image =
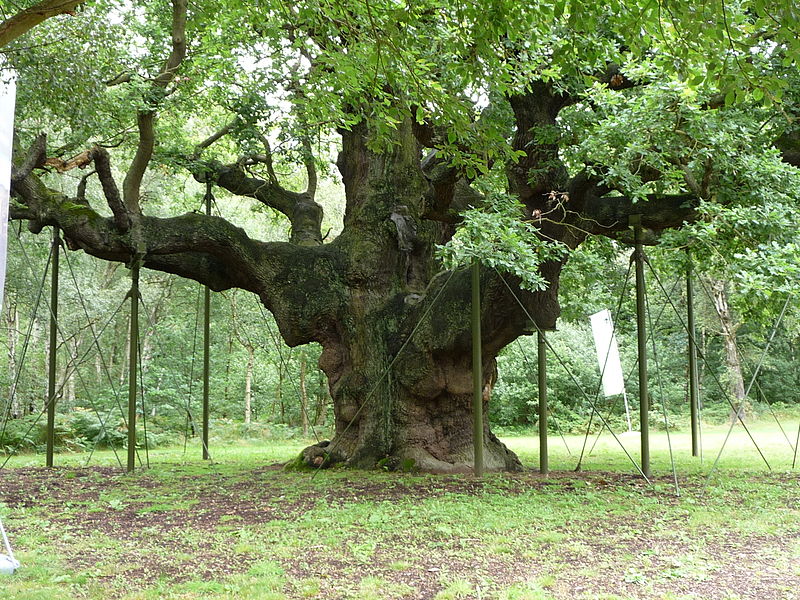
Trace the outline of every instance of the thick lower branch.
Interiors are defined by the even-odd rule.
[[[620,196],[591,196],[586,199],[575,226],[591,234],[612,235],[629,229],[629,218],[633,215],[641,215],[643,228],[658,231],[680,227],[686,223],[696,220],[697,216],[696,210],[699,200],[694,194],[679,194],[678,195],[660,196],[652,195],[645,201],[634,202],[631,198]]]
[[[12,212],[12,218],[30,218],[30,228],[34,233],[49,225],[60,227],[69,249],[81,249],[93,256],[111,261],[129,262],[133,256],[143,253],[146,266],[175,273],[208,285],[217,291],[234,287],[239,287],[260,293],[270,273],[264,267],[267,257],[275,251],[278,244],[267,244],[250,239],[243,230],[220,218],[190,213],[173,218],[137,217],[135,224],[136,234],[120,231],[113,218],[102,217],[87,205],[76,203],[49,190],[46,203]]]

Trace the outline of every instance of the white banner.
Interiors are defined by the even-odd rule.
[[[0,65],[0,311],[2,310],[6,270],[6,261],[8,230],[8,218],[13,138],[13,130],[15,106],[16,87],[12,72]]]
[[[590,316],[590,318],[597,354],[599,367],[602,374],[602,384],[604,395],[607,397],[621,394],[625,395],[624,379],[620,359],[618,345],[614,333],[612,318],[610,311],[606,309]]]

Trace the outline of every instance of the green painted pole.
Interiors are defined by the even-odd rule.
[[[127,472],[131,473],[135,470],[136,450],[136,416],[138,369],[139,323],[139,277],[140,265],[138,257],[133,257],[131,267],[131,288],[129,294],[131,303],[130,312],[129,357],[128,407]]]
[[[686,287],[687,299],[687,326],[689,331],[688,350],[689,374],[690,410],[691,420],[692,456],[696,457],[700,456],[699,427],[699,379],[697,359],[696,331],[694,304],[693,264],[690,256],[687,251]]]
[[[638,366],[640,413],[641,470],[648,479],[651,475],[649,435],[649,407],[648,384],[646,312],[644,266],[644,256],[641,221],[641,215],[630,216],[630,223],[634,228],[634,234],[635,248],[634,252],[636,287],[637,334],[638,348]]]
[[[209,286],[204,286],[203,357],[203,393],[202,416],[202,456],[203,460],[210,460],[209,446],[210,390],[210,314],[211,296]],[[211,184],[209,180],[207,186],[205,200],[206,215],[211,215]]]
[[[546,475],[549,471],[548,440],[548,427],[547,423],[548,415],[547,385],[546,368],[546,351],[547,353],[546,335],[544,331],[539,330],[537,334],[538,346],[538,383],[539,405],[539,458],[540,472]]]
[[[483,475],[484,470],[483,449],[483,386],[481,340],[480,271],[479,261],[474,261],[471,267],[472,301],[471,311],[472,331],[472,351],[473,391],[473,434],[474,456],[474,474],[479,477]]]
[[[209,421],[210,403],[209,399],[210,391],[210,290],[208,286],[204,287],[204,320],[203,329],[204,333],[203,352],[203,393],[202,416],[202,456],[204,460],[210,459],[209,446]]]
[[[50,307],[49,340],[48,373],[47,420],[46,443],[46,467],[54,467],[55,418],[56,398],[57,337],[58,321],[59,267],[60,239],[60,231],[57,226],[53,228],[52,251],[51,290]]]

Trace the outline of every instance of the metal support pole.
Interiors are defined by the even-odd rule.
[[[210,309],[211,299],[210,288],[204,285],[204,310],[203,333],[203,393],[202,416],[202,454],[203,460],[210,460],[209,445],[209,422],[210,404],[209,400],[210,390]],[[211,183],[209,180],[206,190],[205,201],[206,215],[211,215]]]
[[[474,474],[479,477],[483,475],[484,470],[483,451],[483,386],[481,340],[480,271],[480,265],[478,261],[474,261],[471,267],[472,301],[471,319],[472,323],[472,351],[473,391],[473,434],[474,456]]]
[[[641,215],[630,216],[630,223],[634,228],[635,248],[634,252],[636,287],[637,333],[638,349],[638,367],[640,415],[641,469],[645,477],[651,477],[649,434],[649,407],[648,384],[647,351],[646,312],[644,267],[644,256],[641,221]]]
[[[697,358],[696,331],[694,308],[693,264],[690,256],[687,251],[686,287],[687,299],[687,327],[689,332],[688,351],[690,408],[692,447],[692,456],[696,457],[700,456],[699,425],[699,382]]]
[[[50,307],[49,340],[48,375],[47,418],[46,445],[46,467],[54,467],[55,418],[56,400],[57,335],[58,324],[59,264],[60,242],[60,231],[57,226],[53,228],[52,251],[51,290]]]
[[[135,471],[136,449],[136,416],[138,369],[139,323],[139,281],[140,263],[138,257],[133,257],[131,267],[131,277],[132,281],[129,293],[131,305],[130,310],[129,361],[128,404],[127,473]]]
[[[548,417],[547,386],[546,366],[547,360],[546,354],[547,350],[546,335],[544,331],[539,330],[537,334],[538,344],[538,385],[539,407],[538,422],[539,420],[539,458],[540,472],[546,475],[549,471],[548,442],[548,428],[547,421]]]

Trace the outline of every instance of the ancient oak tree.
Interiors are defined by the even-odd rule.
[[[34,43],[66,26],[53,20],[8,46],[7,58],[17,69],[21,92],[11,214],[37,232],[50,225],[60,227],[69,248],[101,258],[177,274],[222,290],[239,288],[253,292],[275,317],[284,340],[292,346],[318,341],[334,404],[336,435],[332,445],[303,453],[309,463],[341,461],[356,467],[408,464],[431,471],[467,470],[472,461],[470,297],[466,262],[481,259],[484,402],[490,402],[497,352],[532,327],[553,328],[559,315],[558,277],[571,251],[590,235],[627,236],[630,215],[642,215],[642,224],[652,235],[705,217],[704,206],[751,202],[737,193],[743,177],[794,176],[771,141],[783,138],[788,161],[795,135],[784,116],[794,110],[786,77],[797,71],[790,5],[746,2],[698,15],[675,3],[669,16],[648,3],[627,2],[526,4],[496,0],[481,2],[370,0],[366,2],[155,0],[131,6],[96,1],[71,20],[57,50]],[[195,212],[169,216],[165,198],[189,177],[212,188],[219,197],[240,196],[285,219],[290,231],[285,241],[262,242],[224,219]],[[345,207],[338,235],[327,235],[318,190],[323,179],[341,182]],[[486,423],[484,456],[489,470],[519,470],[519,460],[492,433]]]

